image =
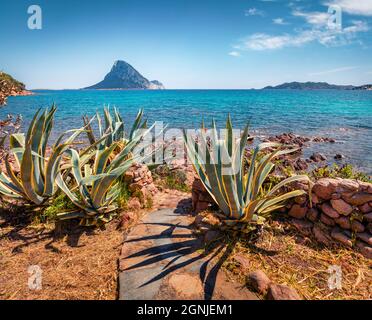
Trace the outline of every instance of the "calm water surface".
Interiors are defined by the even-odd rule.
[[[78,90],[46,91],[42,90],[33,96],[17,97],[10,97],[7,106],[0,109],[0,118],[5,117],[8,113],[17,114],[22,114],[26,126],[37,108],[50,106],[54,102],[58,107],[56,118],[55,135],[67,129],[81,127],[81,116],[85,114],[92,115],[104,105],[116,106],[129,123],[133,120],[139,108],[144,108],[150,123],[154,121],[162,121],[171,127],[184,128],[197,128],[204,116],[205,122],[215,118],[220,126],[223,126],[227,113],[231,113],[234,126],[241,128],[250,120],[252,129],[255,134],[262,136],[287,132],[310,136],[318,135],[331,137],[337,140],[336,144],[318,144],[311,147],[311,151],[320,151],[332,158],[335,153],[341,153],[346,156],[345,161],[352,163],[367,172],[372,174],[372,91],[348,91],[326,90],[303,91],[291,90],[175,90],[153,91],[96,91],[92,90],[82,91]]]

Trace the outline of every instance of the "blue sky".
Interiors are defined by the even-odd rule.
[[[2,0],[0,6],[0,69],[13,75],[31,88],[79,88],[91,85],[101,80],[111,67],[115,60],[121,59],[130,63],[146,77],[152,80],[156,79],[164,83],[167,88],[256,88],[291,81],[325,81],[337,84],[364,84],[372,82],[372,0],[324,0],[318,1],[294,0],[290,1],[278,0],[140,0],[111,0],[102,1],[88,0],[72,1],[43,0],[24,1]],[[41,6],[43,17],[43,30],[30,30],[27,26],[27,8],[33,3]],[[328,5],[338,5],[342,12],[342,29],[329,29]]]

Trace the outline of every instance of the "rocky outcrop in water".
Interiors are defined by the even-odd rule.
[[[92,86],[85,88],[86,89],[148,89],[152,90],[165,89],[162,83],[156,80],[150,81],[144,77],[133,67],[129,64],[124,61],[119,60],[115,62],[110,72],[105,76],[104,80]]]

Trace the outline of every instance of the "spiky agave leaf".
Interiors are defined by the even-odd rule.
[[[226,223],[231,225],[240,222],[262,221],[264,215],[284,206],[287,199],[305,194],[304,190],[296,190],[285,193],[280,193],[281,188],[295,181],[310,181],[307,176],[293,176],[281,182],[266,194],[262,187],[265,181],[274,168],[273,160],[278,156],[295,152],[298,149],[283,150],[281,145],[277,143],[262,143],[255,148],[252,155],[248,171],[244,174],[244,151],[247,144],[248,132],[248,124],[239,140],[234,141],[232,123],[229,115],[226,122],[226,127],[224,139],[218,139],[216,126],[214,120],[212,124],[211,135],[208,140],[204,124],[196,139],[184,133],[184,140],[189,159],[192,163],[197,174],[208,192],[219,206],[226,219]],[[258,155],[261,151],[268,148],[276,148],[276,150],[265,155],[258,161]],[[226,167],[230,169],[230,173],[226,171]],[[206,151],[204,155],[200,150]]]
[[[35,204],[40,205],[54,195],[57,189],[55,181],[62,157],[63,153],[73,142],[75,138],[85,130],[85,127],[79,129],[67,131],[60,136],[52,147],[50,155],[46,159],[46,153],[47,145],[53,125],[54,115],[56,111],[56,107],[54,105],[48,110],[41,112],[41,109],[37,111],[31,122],[26,135],[20,134],[13,134],[10,138],[10,151],[14,154],[16,162],[20,170],[20,174],[16,174],[9,162],[9,154],[6,158],[6,168],[7,176],[2,172],[0,183],[1,187],[0,192],[9,197],[13,197],[22,198]],[[64,136],[70,133],[72,133],[64,142],[63,140]]]

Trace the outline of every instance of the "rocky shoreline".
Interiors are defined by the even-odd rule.
[[[33,92],[26,90],[25,85],[22,83],[16,80],[9,75],[2,72],[0,72],[0,106],[2,105],[6,105],[7,98],[10,96],[24,96],[33,95]]]

